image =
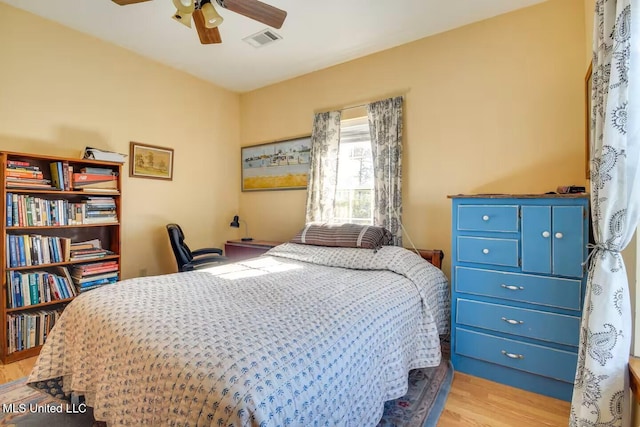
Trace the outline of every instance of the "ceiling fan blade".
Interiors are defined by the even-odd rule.
[[[205,25],[205,20],[202,11],[199,9],[195,9],[192,16],[199,37],[202,44],[216,44],[222,42],[221,37],[219,31],[217,27],[213,28],[207,28]]]
[[[227,9],[275,28],[281,28],[287,15],[287,12],[257,0],[215,0],[219,5]]]
[[[149,1],[151,0],[111,0],[115,3],[121,6],[127,5],[144,2]]]

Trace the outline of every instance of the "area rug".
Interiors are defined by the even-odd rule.
[[[61,403],[50,396],[35,390],[25,385],[26,377],[0,386],[0,402],[2,409],[0,416],[0,426],[33,427],[97,427],[102,423],[94,423],[91,409],[82,405]],[[409,375],[409,387],[406,395],[393,401],[386,402],[383,416],[378,427],[435,427],[447,397],[453,376],[453,371],[448,357],[443,357],[441,364],[437,367],[412,370]]]

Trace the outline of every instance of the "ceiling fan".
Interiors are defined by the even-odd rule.
[[[281,28],[287,15],[287,12],[257,0],[177,0],[172,0],[177,9],[172,18],[191,29],[192,17],[199,37],[202,44],[213,44],[222,42],[218,27],[224,19],[217,13],[211,1],[214,1],[219,6],[275,28]],[[122,6],[137,3],[145,2],[151,0],[111,0],[115,3]]]

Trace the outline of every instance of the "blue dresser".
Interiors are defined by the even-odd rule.
[[[582,264],[586,258],[589,233],[588,195],[487,195],[479,196],[459,195],[452,197],[452,361],[456,370],[523,389],[570,401],[576,367],[581,315],[586,279],[586,270]]]

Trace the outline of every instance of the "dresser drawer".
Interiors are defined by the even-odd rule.
[[[471,331],[456,327],[455,349],[456,353],[477,359],[551,378],[571,383],[574,381],[577,358],[576,353],[551,348]]]
[[[457,299],[457,323],[495,331],[573,346],[578,346],[579,341],[580,321],[579,317],[526,309],[521,308],[464,299]]]
[[[497,265],[517,267],[519,262],[518,240],[514,239],[503,239],[493,238],[471,237],[466,236],[464,237],[458,237],[457,257],[457,261]]]
[[[527,302],[546,306],[563,308],[573,310],[580,310],[582,306],[581,293],[581,280],[539,276],[526,274],[495,271],[464,267],[455,267],[455,290],[459,292],[500,298],[508,300]]]
[[[458,208],[458,214],[457,229],[463,231],[483,231],[506,232],[517,232],[519,229],[518,206],[510,205],[460,205]]]

